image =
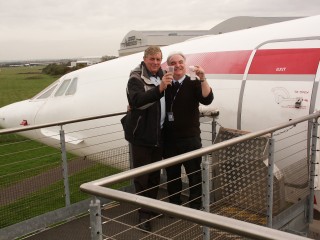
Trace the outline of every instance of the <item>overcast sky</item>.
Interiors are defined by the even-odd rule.
[[[130,30],[208,30],[217,24],[232,17],[239,16],[274,17],[288,17],[320,15],[320,0],[175,0],[163,0],[159,1],[145,0],[0,0],[0,61],[9,60],[53,59],[92,56],[118,55],[121,41]]]

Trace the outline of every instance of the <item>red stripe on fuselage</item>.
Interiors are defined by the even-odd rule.
[[[251,51],[247,50],[245,51],[240,51],[220,52],[202,53],[192,54],[186,55],[186,66],[192,66],[197,65],[202,66],[206,73],[211,74],[243,74],[245,70],[247,63],[251,53]],[[167,64],[165,63],[161,65],[165,69],[167,68]]]
[[[254,59],[251,65],[249,70],[249,74],[315,74],[317,70],[320,58],[320,49],[271,49],[269,50],[258,50],[255,55]]]
[[[257,50],[249,70],[249,74],[315,74],[320,60],[320,49],[273,49]],[[207,74],[244,74],[251,52],[251,50],[244,50],[242,51],[218,52],[191,54],[185,56],[187,59],[186,66],[197,65],[202,66]],[[165,70],[167,68],[167,64],[163,62],[162,66]]]
[[[245,70],[247,63],[251,53],[251,51],[233,51],[229,52],[219,52],[204,54],[195,54],[187,56],[187,65],[198,65],[203,67],[207,73],[212,74],[243,74]]]

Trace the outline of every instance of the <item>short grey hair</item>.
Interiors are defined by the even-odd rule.
[[[185,55],[181,52],[173,52],[169,54],[167,58],[167,64],[169,67],[170,63],[170,59],[175,55],[180,55],[185,61],[186,59]]]

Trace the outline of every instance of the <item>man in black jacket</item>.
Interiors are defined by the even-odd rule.
[[[156,46],[152,46],[145,49],[143,60],[135,69],[131,71],[129,80],[127,86],[127,94],[130,110],[127,114],[127,120],[126,138],[131,144],[134,168],[149,164],[161,160],[163,151],[162,128],[165,116],[165,104],[164,91],[171,83],[173,78],[172,73],[164,73],[161,68],[162,54],[161,49]],[[158,192],[158,188],[160,181],[160,171],[156,171],[142,176],[135,177],[134,182],[136,193],[140,195],[156,199]],[[153,213],[142,207],[139,211],[139,227],[144,230],[151,231],[151,225],[149,220]]]
[[[194,66],[194,72],[198,77],[193,80],[186,75],[185,56],[181,53],[173,53],[168,56],[167,61],[168,66],[174,66],[173,84],[166,89],[165,99],[166,103],[166,111],[167,113],[164,127],[165,131],[164,144],[164,157],[167,158],[198,149],[202,147],[200,135],[199,109],[199,103],[209,105],[213,100],[213,95],[212,90],[206,80],[204,70],[199,66]],[[183,164],[187,174],[189,182],[189,206],[196,209],[202,208],[201,199],[202,194],[201,177],[201,157],[200,157],[166,168],[167,178],[167,187],[170,203],[182,204],[180,197],[182,189],[181,172],[181,165]]]

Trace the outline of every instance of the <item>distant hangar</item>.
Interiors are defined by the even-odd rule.
[[[301,17],[258,17],[241,16],[237,17],[234,17],[224,21],[209,30],[184,30],[180,31],[176,30],[158,31],[137,31],[133,30],[126,34],[122,41],[120,45],[119,56],[124,56],[143,51],[150,45],[166,46],[172,44],[184,41],[191,38],[205,35],[220,34],[260,26],[280,22],[296,19]]]

